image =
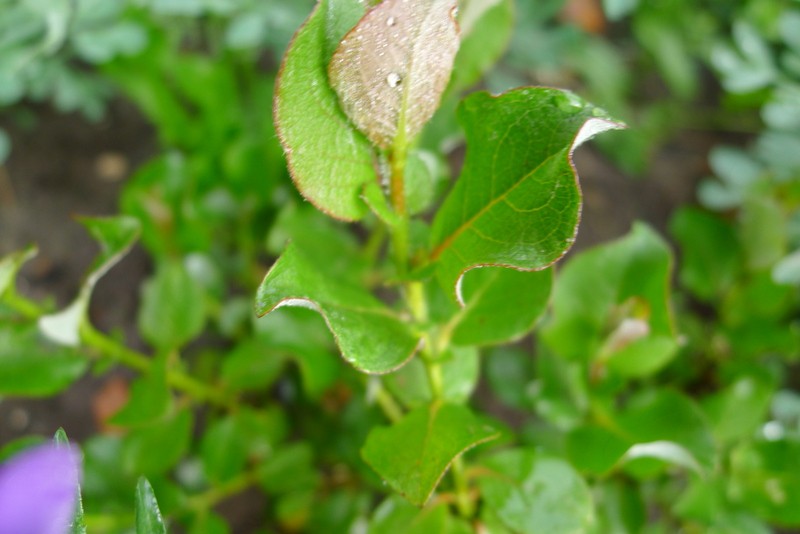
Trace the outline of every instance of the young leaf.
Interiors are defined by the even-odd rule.
[[[443,359],[441,366],[442,378],[442,399],[453,404],[465,404],[476,388],[480,372],[478,351],[473,347],[453,347],[450,356]],[[397,371],[388,375],[384,379],[386,385],[395,396],[409,408],[414,408],[432,402],[434,398],[427,377],[424,363],[418,358],[413,358],[409,363]]]
[[[349,118],[376,145],[385,149],[394,145],[396,139],[404,141],[414,139],[436,110],[441,96],[448,83],[459,43],[458,28],[455,20],[456,0],[385,0],[368,12],[340,43],[333,56],[329,68],[329,79]]]
[[[439,403],[415,409],[392,427],[375,427],[370,433],[362,450],[362,457],[385,481],[413,504],[421,506],[426,503],[450,464],[459,455],[474,446],[498,437],[498,432],[481,421],[465,407]]]
[[[98,280],[126,254],[138,237],[141,227],[135,218],[123,216],[105,218],[82,218],[80,221],[101,246],[101,253],[93,264],[77,298],[65,309],[55,314],[44,316],[39,319],[39,329],[54,342],[69,346],[77,346],[80,341],[80,329],[86,319],[90,296]]]
[[[281,306],[299,306],[313,309],[322,314],[335,338],[343,357],[356,368],[367,373],[387,373],[402,366],[415,351],[419,341],[390,309],[362,288],[326,278],[317,267],[308,261],[294,245],[290,245],[270,270],[259,288],[256,301],[256,313],[262,316]]]
[[[602,112],[571,93],[547,88],[520,88],[495,97],[483,92],[471,95],[463,101],[459,109],[459,119],[466,132],[467,154],[462,175],[437,214],[433,223],[431,260],[438,260],[438,277],[447,288],[455,288],[459,301],[464,302],[458,286],[465,272],[476,267],[494,265],[524,270],[540,270],[552,264],[568,250],[574,240],[580,211],[580,193],[571,155],[575,148],[599,132],[621,127]]]
[[[495,475],[483,477],[479,482],[486,504],[508,528],[516,532],[541,532],[551,534],[569,534],[588,531],[595,521],[591,494],[585,482],[570,465],[562,460],[541,455],[532,450],[514,449],[495,454],[484,463]]]
[[[167,531],[151,485],[145,477],[140,477],[137,484],[136,495],[135,519],[136,527],[136,534],[166,534]]]
[[[339,106],[337,96],[328,84],[326,67],[328,58],[326,52],[331,42],[337,42],[348,28],[334,7],[339,4],[321,0],[306,22],[297,32],[285,55],[276,86],[274,116],[277,131],[286,155],[289,169],[296,186],[303,196],[323,212],[340,219],[357,221],[367,213],[367,207],[360,198],[364,184],[377,180],[373,159],[373,150],[368,140],[351,126]]]

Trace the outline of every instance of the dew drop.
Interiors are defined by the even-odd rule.
[[[392,72],[387,76],[386,81],[389,86],[393,88],[399,86],[402,80],[400,75],[398,73]]]
[[[386,25],[390,27],[394,26],[396,23],[396,18],[392,16],[391,16],[386,19]]]

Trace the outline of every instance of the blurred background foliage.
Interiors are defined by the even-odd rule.
[[[570,462],[593,490],[597,533],[677,532],[754,533],[800,527],[800,178],[800,4],[795,0],[465,0],[461,5],[464,48],[442,108],[424,134],[418,163],[437,178],[428,197],[441,198],[451,164],[459,158],[460,134],[452,113],[462,93],[477,86],[496,92],[527,83],[570,88],[627,122],[630,128],[596,142],[605,155],[634,181],[644,175],[659,148],[688,131],[703,132],[717,144],[708,154],[708,176],[698,184],[696,204],[675,207],[665,238],[639,225],[626,238],[571,256],[559,271],[550,311],[534,341],[484,350],[482,402],[498,425],[509,427],[506,437]],[[32,397],[56,394],[84,373],[88,362],[101,375],[115,361],[146,372],[126,388],[127,404],[81,445],[85,456],[84,504],[89,532],[124,532],[132,526],[133,492],[139,474],[149,477],[165,515],[191,532],[247,531],[253,523],[271,525],[259,532],[344,532],[373,518],[376,532],[408,532],[416,512],[394,497],[372,511],[381,483],[357,455],[369,429],[384,419],[369,397],[370,380],[342,364],[320,317],[305,310],[282,310],[267,322],[252,319],[252,297],[265,268],[288,240],[310,243],[320,267],[370,281],[382,238],[369,220],[355,233],[307,207],[292,188],[272,123],[272,91],[281,56],[292,34],[314,6],[309,0],[0,0],[0,113],[3,123],[35,128],[36,110],[45,105],[98,122],[114,100],[131,101],[153,126],[158,149],[124,184],[119,211],[137,220],[153,269],[141,292],[137,338],[124,340],[121,331],[95,334],[83,349],[58,347],[36,335],[36,320],[55,310],[54,302],[34,303],[15,292],[13,280],[30,254],[8,255],[0,266],[0,351],[11,362],[10,347],[27,347],[32,357],[6,364],[0,395]],[[632,444],[664,441],[679,445],[641,458],[621,456]],[[660,336],[636,344],[636,325],[662,312]],[[0,128],[0,165],[22,149]],[[626,296],[627,287],[638,284],[661,296],[645,303]],[[261,490],[240,498],[249,512],[217,507],[251,486]],[[491,532],[508,532],[488,508],[481,519]],[[150,347],[153,359],[126,347]],[[477,368],[462,380],[476,385]],[[95,356],[90,361],[75,354],[81,349]],[[22,443],[5,444],[4,457]],[[390,509],[395,526],[384,526]],[[114,249],[107,234],[98,241]]]

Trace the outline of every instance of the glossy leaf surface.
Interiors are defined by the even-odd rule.
[[[549,270],[530,272],[494,267],[487,267],[473,270],[464,276],[462,290],[466,304],[460,311],[456,317],[453,335],[453,343],[461,345],[488,345],[512,341],[522,336],[532,329],[536,320],[543,314],[548,303],[554,274]]]
[[[612,121],[601,111],[571,93],[547,88],[520,88],[495,97],[483,92],[472,94],[463,101],[459,109],[459,119],[466,132],[467,152],[461,176],[436,216],[433,226],[431,259],[438,261],[438,275],[441,282],[462,300],[458,286],[465,272],[476,267],[492,265],[510,267],[521,270],[541,270],[558,260],[572,246],[578,223],[581,200],[576,174],[571,162],[572,150],[596,134],[620,126]]]
[[[397,138],[403,140],[415,138],[436,110],[441,95],[447,85],[459,44],[458,29],[455,19],[456,0],[385,0],[368,12],[342,40],[331,59],[329,75],[331,85],[336,92],[348,117],[374,144],[383,148],[390,148]]]
[[[140,477],[137,485],[136,494],[136,534],[166,534],[167,531],[154,493],[152,487],[146,478]]]
[[[296,34],[284,58],[276,88],[274,114],[275,122],[293,180],[302,194],[319,209],[334,217],[347,220],[358,220],[366,214],[367,208],[360,197],[364,184],[377,180],[373,159],[373,150],[368,140],[352,127],[340,107],[337,96],[328,84],[327,65],[329,57],[326,53],[349,28],[336,2],[322,0]]]
[[[479,420],[465,407],[447,404],[435,404],[415,409],[392,427],[377,427],[372,430],[362,451],[362,457],[388,484],[413,504],[420,506],[426,503],[452,461],[461,453],[479,444],[497,437],[497,431]]]
[[[400,367],[410,358],[419,342],[395,313],[361,287],[328,279],[291,244],[270,270],[259,288],[256,301],[256,310],[260,317],[281,306],[299,306],[314,309],[322,314],[335,338],[343,357],[356,368],[366,373],[385,373]]]

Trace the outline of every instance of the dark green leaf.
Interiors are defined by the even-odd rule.
[[[205,305],[205,293],[199,283],[192,278],[180,262],[166,261],[159,265],[153,278],[145,282],[142,291],[142,301],[138,321],[143,337],[160,350],[166,351],[179,347],[192,339],[202,331],[206,316]]]
[[[497,431],[486,425],[463,406],[437,403],[414,410],[393,426],[373,428],[362,450],[362,457],[388,484],[415,505],[421,506],[426,503],[450,464],[458,455],[479,444],[498,437]]]
[[[337,96],[328,84],[326,50],[330,49],[330,43],[337,42],[349,27],[343,27],[341,15],[331,8],[330,0],[322,0],[296,34],[284,58],[277,84],[275,98],[275,122],[293,180],[302,194],[318,208],[332,216],[346,220],[361,219],[368,209],[360,197],[364,184],[377,180],[371,144],[363,135],[352,128],[339,106]],[[326,35],[330,31],[336,35]]]
[[[35,327],[19,326],[12,324],[2,324],[0,328],[0,395],[41,396],[53,395],[67,388],[84,373],[88,365],[88,360],[82,355],[69,348],[57,346],[41,338]]]
[[[605,428],[593,425],[584,425],[573,430],[567,435],[566,442],[567,455],[572,465],[583,472],[594,475],[603,475],[612,469],[629,447],[628,441]]]
[[[528,351],[515,347],[497,347],[484,355],[483,360],[485,372],[484,376],[495,395],[503,402],[511,407],[523,410],[529,410],[532,406],[530,395],[528,390],[534,379],[535,375],[533,355]]]
[[[532,450],[512,449],[494,455],[483,463],[492,473],[480,478],[480,485],[486,504],[509,529],[518,532],[540,532],[550,534],[569,534],[588,531],[594,521],[594,512],[591,494],[584,480],[563,460],[542,455]]]
[[[290,245],[267,274],[258,291],[256,303],[256,310],[260,317],[281,306],[294,306],[309,307],[318,311],[322,314],[334,336],[344,358],[356,368],[366,373],[385,373],[398,368],[408,360],[416,349],[418,342],[398,316],[382,303],[360,287],[327,279],[294,245]]]
[[[597,133],[619,127],[599,109],[587,104],[572,93],[543,88],[521,88],[496,97],[483,92],[470,95],[459,107],[459,119],[466,132],[468,149],[462,175],[437,214],[432,229],[432,260],[438,260],[438,277],[447,288],[457,288],[464,273],[476,267],[491,265],[511,267],[522,270],[541,270],[556,261],[568,250],[574,240],[580,208],[580,192],[571,159],[573,149]]]
[[[136,534],[166,534],[167,530],[152,488],[146,478],[140,477],[137,484],[136,495]]]
[[[462,291],[466,304],[457,314],[450,324],[454,327],[452,342],[461,345],[484,345],[510,342],[528,333],[545,310],[548,303],[553,277],[552,270],[529,272],[493,267],[471,270],[463,279]]]
[[[286,355],[275,351],[268,340],[259,336],[245,339],[226,355],[222,363],[221,374],[222,381],[229,389],[242,391],[253,390],[265,390],[274,383],[284,368],[286,361]]]
[[[459,43],[458,28],[455,20],[456,0],[385,0],[368,12],[342,40],[333,55],[329,68],[330,82],[350,120],[376,145],[386,149],[398,144],[403,147],[416,136],[438,107],[439,100],[449,80]]]

